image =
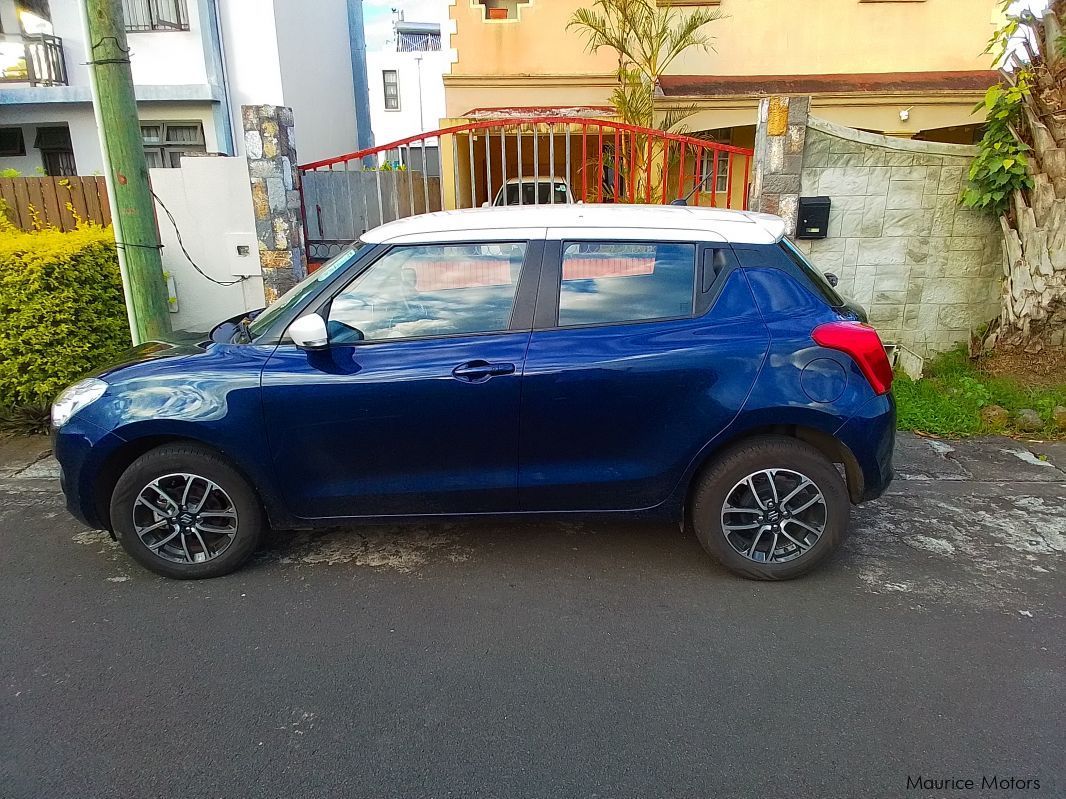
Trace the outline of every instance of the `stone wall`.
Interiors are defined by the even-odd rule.
[[[750,192],[749,206],[752,210],[778,215],[785,219],[787,232],[791,236],[795,231],[796,219],[810,103],[810,96],[774,96],[761,99],[758,112],[753,173]]]
[[[268,305],[307,274],[304,231],[301,212],[293,114],[290,108],[270,105],[246,105],[242,107],[245,148],[251,185],[256,231],[266,300]]]
[[[827,239],[798,242],[818,268],[839,275],[839,291],[863,305],[885,340],[904,345],[924,357],[968,341],[971,330],[995,318],[999,312],[1003,264],[1002,234],[995,217],[960,207],[959,196],[975,147],[906,140],[863,132],[811,118],[808,123],[801,176],[801,196],[830,196],[832,203]]]

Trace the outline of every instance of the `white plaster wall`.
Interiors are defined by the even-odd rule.
[[[357,150],[355,106],[346,0],[316,0],[312,3],[299,0],[273,0],[273,13],[276,26],[284,105],[292,108],[294,114],[297,152],[300,162],[308,162]]]
[[[48,104],[4,106],[0,119],[0,124],[20,124],[28,127],[24,130],[27,156],[20,158],[0,157],[0,169],[9,167],[19,169],[23,174],[31,175],[41,161],[39,152],[33,148],[36,126],[67,125],[70,131],[78,173],[82,175],[103,174],[104,168],[98,130],[92,108],[88,103],[58,105]],[[207,150],[211,152],[219,150],[211,103],[147,103],[141,102],[138,107],[140,120],[183,121],[200,121],[203,126]]]
[[[80,13],[78,0],[49,0],[54,34],[63,40],[64,54],[69,86],[88,86],[90,81],[88,68],[85,63],[88,58],[81,12]]]
[[[367,54],[371,117],[376,144],[381,145],[425,131],[437,129],[445,113],[444,89],[442,77],[449,65],[448,52],[403,53],[379,51]],[[400,109],[396,111],[385,110],[383,70],[397,69],[400,91]],[[421,100],[419,90],[419,68],[416,56],[421,56]]]
[[[185,247],[198,266],[217,281],[228,282],[247,274],[248,278],[232,286],[219,286],[198,274],[181,252],[174,228],[164,211],[157,207],[164,269],[174,278],[178,311],[171,316],[174,329],[206,331],[223,319],[265,305],[257,244],[247,160],[242,157],[184,158],[180,169],[152,169],[150,173],[153,189],[174,216]],[[238,244],[248,248],[248,256],[237,255]]]
[[[187,0],[190,22],[190,31],[159,31],[127,34],[131,55],[131,67],[136,85],[204,84],[208,82],[199,26],[198,0]],[[63,39],[68,81],[71,86],[88,86],[90,82],[88,68],[84,63],[89,59],[78,0],[50,0],[53,27],[55,34]]]
[[[38,126],[67,126],[70,130],[76,165],[80,175],[102,174],[103,162],[100,152],[98,132],[91,106],[87,104],[68,104],[62,105],[38,104],[34,105],[10,105],[0,107],[0,125],[23,125],[27,156],[19,158],[0,157],[0,168],[18,168],[23,174],[32,176],[37,167],[42,163],[39,152],[33,147]]]
[[[242,154],[240,106],[247,104],[283,104],[283,96],[280,61],[278,51],[273,4],[264,0],[226,0],[219,4],[219,9],[226,69],[230,84],[230,98],[234,108],[234,118],[239,148]],[[313,52],[313,45],[307,42],[308,51]]]

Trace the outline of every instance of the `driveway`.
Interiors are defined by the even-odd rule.
[[[1023,444],[1005,439],[955,442],[900,436],[898,478],[886,498],[854,511],[851,539],[826,569],[790,584],[761,584],[736,579],[710,561],[695,542],[671,526],[606,522],[413,525],[273,536],[251,566],[225,579],[195,583],[170,582],[140,569],[104,534],[83,529],[65,514],[50,460],[10,449],[0,480],[0,798],[20,797],[582,797],[819,797],[1063,796],[1066,791],[1066,620],[1066,446]],[[975,780],[972,790],[913,787],[929,780]]]

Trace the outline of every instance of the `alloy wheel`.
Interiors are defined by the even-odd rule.
[[[147,548],[156,555],[168,561],[185,564],[203,563],[218,557],[232,544],[238,530],[238,518],[236,508],[228,493],[214,482],[202,476],[189,473],[173,473],[154,479],[141,489],[134,504],[133,521],[135,532]]]
[[[787,562],[802,556],[814,546],[825,530],[828,518],[824,496],[816,484],[806,476],[791,469],[766,469],[752,473],[737,482],[727,495],[721,514],[722,530],[731,547],[745,558],[761,564]]]

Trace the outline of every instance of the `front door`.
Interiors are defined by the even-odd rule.
[[[267,433],[280,485],[293,514],[305,518],[513,511],[516,502],[519,387],[531,321],[514,312],[525,261],[539,260],[540,246],[524,242],[394,246],[328,301],[319,311],[327,320],[331,345],[327,351],[305,352],[283,341],[263,369],[262,387]]]
[[[736,268],[730,247],[687,242],[567,241],[547,243],[535,329],[531,337],[522,389],[522,429],[520,445],[520,499],[523,509],[540,511],[629,510],[653,507],[666,499],[698,452],[736,417],[759,373],[769,340],[744,275]]]

